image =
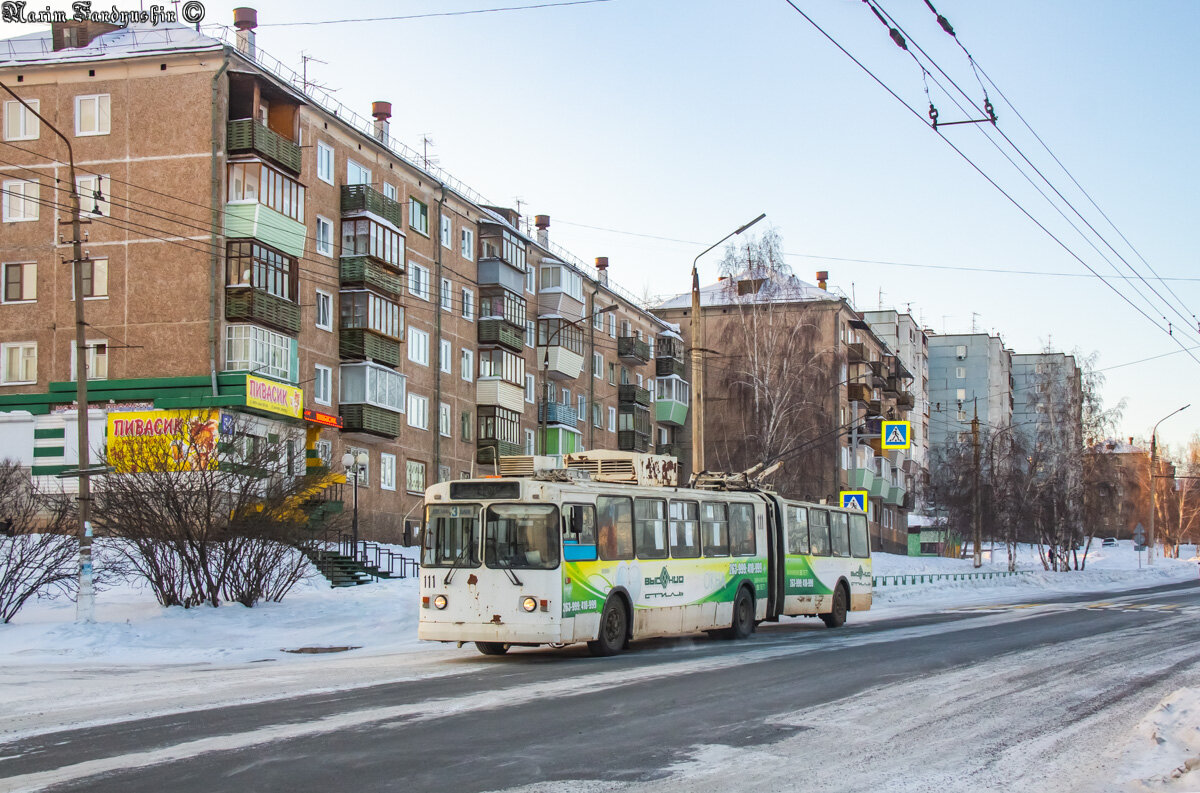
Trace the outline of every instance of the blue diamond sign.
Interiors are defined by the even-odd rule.
[[[883,449],[909,449],[911,445],[911,423],[907,421],[883,421],[881,429],[881,445]]]
[[[840,492],[841,508],[855,510],[862,512],[866,512],[866,507],[868,495],[868,491],[862,490]]]

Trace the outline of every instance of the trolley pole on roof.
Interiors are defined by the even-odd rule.
[[[2,88],[49,129],[62,139],[67,148],[71,209],[71,220],[59,222],[70,225],[72,240],[72,260],[75,324],[77,435],[78,455],[77,471],[67,473],[78,477],[78,567],[77,622],[92,622],[94,618],[94,600],[92,546],[92,528],[90,522],[90,476],[99,471],[90,469],[89,408],[87,389],[88,375],[82,268],[86,261],[83,253],[79,195],[72,149],[69,139],[50,122],[4,84],[0,83]]]
[[[704,425],[703,383],[704,373],[704,337],[700,301],[700,295],[697,265],[699,258],[723,243],[731,237],[742,233],[765,217],[765,212],[728,234],[695,257],[692,270],[692,302],[690,332],[692,369],[691,376],[692,444],[692,472],[693,476],[705,470],[703,429]]]

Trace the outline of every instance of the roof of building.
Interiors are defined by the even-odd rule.
[[[830,301],[838,302],[842,299],[836,294],[806,282],[795,276],[774,272],[769,274],[744,271],[731,277],[722,279],[715,283],[700,288],[700,306],[742,305],[750,303],[784,303]],[[659,304],[655,309],[691,308],[691,291],[670,298]],[[755,281],[762,279],[762,284],[757,290],[739,295],[738,282]]]
[[[191,27],[177,23],[132,23],[128,27],[98,36],[85,47],[53,49],[51,29],[46,29],[0,41],[0,66],[21,63],[43,63],[98,60],[192,51],[220,50],[224,45],[222,41],[203,34]]]

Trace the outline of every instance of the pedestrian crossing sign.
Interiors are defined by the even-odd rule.
[[[844,509],[850,509],[862,512],[866,512],[866,507],[868,496],[868,491],[862,490],[844,491],[840,492],[841,500],[841,507]]]
[[[883,449],[909,449],[911,445],[911,423],[907,421],[883,421],[881,431],[881,444]]]

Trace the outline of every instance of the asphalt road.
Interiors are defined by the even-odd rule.
[[[751,752],[760,766],[812,749],[805,766],[814,774],[837,762],[826,755],[847,739],[825,727],[849,713],[863,741],[899,716],[887,703],[905,702],[904,684],[962,693],[964,674],[990,668],[1008,691],[1043,684],[1056,672],[1055,692],[1079,691],[1070,708],[1057,711],[1013,704],[1010,722],[988,732],[1019,743],[1031,735],[1070,730],[1071,721],[1124,719],[1173,685],[1172,677],[1195,679],[1200,666],[1200,584],[1190,582],[1102,598],[1093,594],[1031,604],[980,607],[860,624],[829,631],[813,618],[763,626],[749,641],[733,642],[698,637],[638,642],[624,656],[591,659],[582,648],[517,650],[504,657],[483,659],[464,647],[460,674],[43,734],[0,745],[0,790],[173,791],[491,791],[544,783],[626,783],[660,790],[705,748],[728,758]],[[1159,658],[1154,675],[1129,673],[1131,659]],[[963,719],[960,735],[969,735],[970,704],[949,719]],[[1086,696],[1100,680],[1108,681],[1103,696]],[[928,736],[912,735],[911,757]],[[887,738],[889,745],[906,741],[904,730]]]

